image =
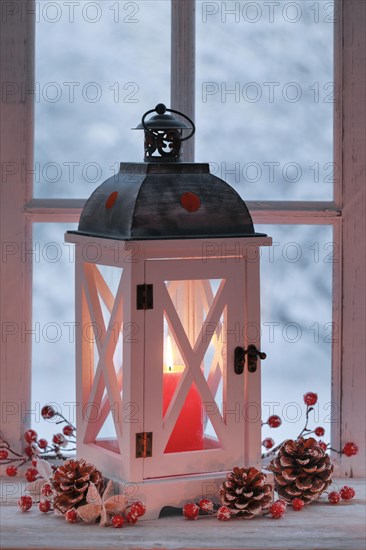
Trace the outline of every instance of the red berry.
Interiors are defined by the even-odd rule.
[[[325,430],[324,428],[319,426],[320,427],[315,428],[314,433],[315,431],[316,436],[321,437],[325,434]]]
[[[320,440],[318,442],[318,446],[324,451],[328,450],[327,449],[327,445],[324,441]]]
[[[65,446],[67,445],[67,441],[63,434],[61,433],[56,433],[58,434],[54,434],[53,439],[54,440],[52,440],[55,445]]]
[[[349,457],[356,455],[358,452],[358,447],[355,443],[351,442],[347,442],[344,446],[342,452],[344,454],[348,457]]]
[[[31,463],[34,468],[37,468],[37,459],[33,459],[31,462]]]
[[[53,493],[52,488],[50,483],[44,483],[44,484],[41,489],[41,493],[43,497],[51,497]]]
[[[127,513],[125,517],[127,522],[131,525],[132,525],[136,524],[138,520],[138,516],[134,514],[131,511]]]
[[[277,501],[273,503],[272,503],[269,509],[270,514],[271,514],[274,519],[278,519],[282,517],[285,513],[286,508],[287,507],[283,506],[282,502]]]
[[[212,501],[208,499],[201,499],[198,504],[199,508],[204,511],[208,513],[212,513],[213,512],[213,508],[214,506]]]
[[[190,520],[196,520],[198,516],[199,512],[199,507],[194,503],[188,503],[184,506],[183,511],[183,516]]]
[[[77,515],[76,510],[72,509],[69,509],[65,514],[65,518],[66,522],[72,523],[76,523],[77,521]]]
[[[318,399],[318,395],[317,394],[312,392],[309,392],[303,395],[304,402],[307,406],[311,406],[316,404]]]
[[[231,514],[229,508],[225,506],[222,506],[218,509],[216,518],[221,521],[227,521],[231,519]]]
[[[37,469],[33,468],[28,468],[25,473],[25,477],[28,482],[31,482],[35,481],[38,474],[38,473]]]
[[[17,467],[13,466],[8,466],[6,469],[6,473],[9,477],[13,477],[17,475]]]
[[[0,450],[0,460],[4,460],[8,458],[8,451],[6,450]]]
[[[39,438],[38,443],[39,448],[44,449],[48,446],[48,441],[45,439],[40,439]]]
[[[24,449],[25,454],[29,457],[31,457],[35,454],[35,450],[33,446],[31,445],[27,445]]]
[[[112,519],[112,523],[113,527],[118,528],[122,528],[124,523],[124,518],[120,515],[115,515]]]
[[[341,497],[339,493],[335,491],[332,492],[328,494],[328,499],[331,504],[338,504],[341,499]]]
[[[37,434],[34,430],[30,429],[24,433],[24,438],[26,442],[30,444],[31,443],[37,440],[38,435]]]
[[[351,487],[349,486],[345,486],[340,489],[340,495],[343,500],[351,500],[355,495],[355,490]]]
[[[271,428],[275,428],[279,427],[282,423],[282,421],[280,417],[276,415],[273,415],[269,417],[267,422]]]
[[[18,501],[18,505],[19,509],[23,512],[30,510],[33,504],[33,501],[31,496],[27,495],[23,496],[22,495]]]
[[[46,500],[39,502],[39,510],[44,513],[46,513],[50,511],[51,507],[50,501]]]
[[[72,426],[71,425],[67,425],[63,427],[63,433],[65,436],[69,436],[72,435],[74,430]]]
[[[262,445],[267,449],[271,449],[274,445],[275,443],[273,439],[271,438],[266,438],[262,441]]]
[[[145,504],[140,501],[136,501],[138,502],[133,503],[130,510],[131,514],[137,516],[137,517],[141,517],[145,514],[146,510],[146,508]]]
[[[299,498],[294,498],[292,502],[292,506],[295,511],[299,511],[303,509],[304,505],[304,501],[303,501]]]
[[[42,408],[41,413],[42,417],[45,419],[49,419],[53,417],[56,413],[55,409],[51,406],[50,405],[46,405]]]

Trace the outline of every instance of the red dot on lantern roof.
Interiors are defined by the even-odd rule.
[[[106,200],[105,204],[105,208],[107,209],[111,209],[114,205],[116,201],[118,196],[118,192],[116,191],[115,191],[111,193]]]
[[[199,209],[201,205],[201,201],[199,197],[199,196],[194,193],[190,192],[185,192],[180,198],[180,202],[183,208],[187,210],[189,212],[194,212],[198,210]]]

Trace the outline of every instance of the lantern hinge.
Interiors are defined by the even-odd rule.
[[[138,310],[146,310],[153,309],[153,284],[142,284],[137,286],[137,306],[136,306]]]
[[[136,434],[136,458],[144,458],[152,456],[152,432],[141,432]]]

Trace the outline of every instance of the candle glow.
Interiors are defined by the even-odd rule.
[[[165,453],[198,450],[203,448],[203,432],[202,409],[202,401],[195,385],[193,384],[190,389],[172,432],[165,451]],[[164,417],[177,388],[181,376],[186,367],[183,365],[176,365],[174,361],[173,348],[170,335],[167,335],[166,339],[165,358],[163,369],[163,417]]]

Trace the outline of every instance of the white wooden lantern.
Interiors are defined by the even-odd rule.
[[[248,209],[240,197],[226,182],[210,174],[208,164],[181,163],[169,156],[150,157],[148,149],[152,137],[172,143],[184,127],[158,106],[150,125],[144,121],[146,163],[122,163],[120,173],[102,184],[87,201],[82,213],[78,231],[66,233],[66,241],[76,244],[76,306],[77,454],[98,466],[106,476],[121,482],[127,495],[146,501],[148,518],[157,517],[164,506],[180,506],[189,500],[213,496],[227,471],[238,465],[260,466],[261,432],[260,359],[266,356],[260,352],[260,247],[272,244],[269,237],[255,233]]]

